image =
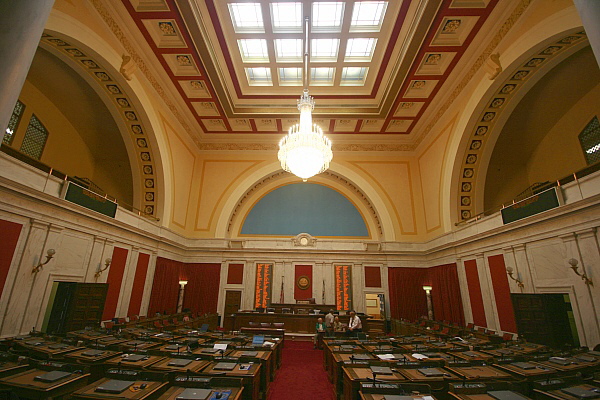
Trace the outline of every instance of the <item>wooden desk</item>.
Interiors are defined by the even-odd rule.
[[[536,367],[532,369],[523,369],[511,364],[494,364],[494,367],[498,368],[526,379],[531,380],[538,379],[556,374],[558,372],[556,369],[545,366],[535,362],[528,362]]]
[[[65,355],[74,351],[84,349],[83,347],[79,347],[73,346],[67,344],[51,342],[45,342],[38,346],[26,346],[24,342],[25,347],[29,350],[30,354],[42,359],[54,359],[61,358]]]
[[[101,353],[97,353],[95,349],[86,349],[79,350],[65,355],[65,359],[83,364],[92,364],[101,363],[117,355],[121,355],[121,352],[108,350],[103,350],[97,349]]]
[[[96,392],[96,388],[106,382],[110,381],[110,378],[104,378],[99,381],[97,381],[73,393],[71,397],[73,399],[103,399],[107,398],[134,399],[153,399],[158,397],[167,386],[168,382],[158,382],[137,380],[127,389],[120,393],[116,394]]]
[[[264,386],[268,389],[269,382],[273,381],[275,373],[276,367],[274,360],[273,352],[269,350],[247,349],[240,349],[238,350],[233,350],[228,356],[237,358],[242,357],[251,358],[255,358],[259,360],[263,366],[263,374],[266,379]],[[249,352],[257,352],[256,356],[244,356],[244,354]]]
[[[386,398],[386,394],[364,393],[361,391],[359,392],[360,398],[362,400],[385,400]],[[435,400],[435,397],[428,395],[423,396],[421,395],[401,395],[403,396],[410,397],[415,400]],[[496,399],[491,399],[494,400]]]
[[[92,330],[80,330],[78,331],[74,331],[67,334],[69,336],[73,336],[79,339],[89,341],[94,341],[98,339],[110,336],[105,332],[96,331]]]
[[[424,383],[429,385],[434,390],[447,390],[447,381],[452,380],[460,380],[460,377],[454,373],[448,371],[443,368],[437,368],[444,373],[444,376],[438,377],[425,376],[420,372],[416,369],[399,369],[400,372],[408,379],[412,382],[417,383]]]
[[[225,393],[230,392],[228,400],[238,400],[242,399],[243,388],[212,388],[210,396],[213,396],[218,393]],[[178,387],[172,387],[157,399],[164,400],[176,400],[178,395],[188,388]]]
[[[134,352],[139,350],[141,351],[153,349],[158,347],[161,344],[156,342],[151,341],[137,340],[129,341],[120,344],[121,350],[124,352],[132,351]]]
[[[448,394],[452,396],[452,398],[460,400],[496,400],[496,398],[492,396],[487,393],[473,394],[462,394],[450,393]],[[516,395],[520,396],[524,399],[529,399],[529,397],[528,397],[516,392],[512,392]]]
[[[168,365],[175,360],[180,360],[174,356],[173,358],[169,357],[162,360],[151,365],[148,369],[153,371],[174,373],[174,372],[181,373],[186,373],[188,370],[195,373],[199,372],[211,363],[209,362],[211,361],[205,360],[185,359],[190,362],[187,365],[178,367],[179,366]]]
[[[542,396],[542,398],[562,400],[581,400],[580,398],[564,392],[563,390],[567,388],[556,389],[547,391],[543,391],[538,389],[534,389],[534,393],[536,394],[536,399],[538,396]],[[587,384],[581,384],[579,385],[569,386],[568,388],[580,388],[586,390],[592,390],[596,392],[600,393],[600,389],[598,387]]]
[[[119,367],[125,369],[134,369],[138,370],[147,368],[156,363],[163,360],[166,357],[158,356],[145,355],[145,357],[138,361],[127,361],[127,358],[121,356],[115,357],[106,361],[105,364],[110,367]]]
[[[88,381],[89,374],[72,374],[56,381],[48,383],[35,380],[36,377],[50,372],[48,371],[37,369],[32,369],[0,379],[0,387],[7,387],[20,397],[30,399],[36,399],[59,398],[69,394],[86,385]]]
[[[465,379],[482,381],[489,380],[495,380],[499,379],[504,380],[508,380],[513,379],[513,376],[505,372],[490,366],[471,366],[467,367],[447,367],[447,369],[460,376],[465,378]]]
[[[19,364],[15,361],[0,361],[0,378],[8,376],[13,375],[26,370],[30,368],[28,364]]]
[[[477,361],[492,362],[492,361],[494,357],[491,355],[477,351],[470,351],[466,351],[453,353],[457,357],[465,360],[472,361]]]
[[[260,400],[260,382],[261,364],[255,363],[256,364],[251,364],[249,369],[245,370],[240,369],[240,365],[249,365],[247,364],[237,364],[234,369],[230,371],[214,370],[214,368],[219,362],[212,362],[209,366],[204,369],[203,374],[209,375],[238,377],[243,378],[243,385],[244,389],[242,398],[248,400]]]
[[[333,362],[332,362],[328,371],[328,377],[333,384],[334,388],[337,393],[343,393],[343,368],[346,364],[352,366],[353,364],[351,357],[355,357],[359,354],[353,353],[333,353],[332,358]],[[373,355],[366,353],[361,353],[361,357],[369,359],[367,360],[355,360],[355,362],[362,363],[368,362],[370,360],[377,360]]]
[[[597,367],[600,363],[598,361],[594,362],[588,362],[582,361],[573,357],[565,360],[571,364],[565,365],[558,364],[550,360],[546,361],[540,361],[539,364],[543,365],[543,366],[559,370],[559,371],[572,372],[580,371]]]
[[[343,366],[343,372],[344,376],[343,383],[343,400],[358,400],[360,396],[359,394],[361,382],[367,382],[372,379],[373,375],[371,370],[369,367],[361,366]],[[384,375],[380,374],[376,375],[376,379],[379,380],[391,383],[398,383],[405,382],[406,378],[401,374],[394,371],[392,375]]]

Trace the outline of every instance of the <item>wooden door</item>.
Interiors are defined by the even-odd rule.
[[[88,326],[97,327],[102,319],[106,297],[108,289],[108,284],[104,283],[77,283],[71,299],[70,305],[66,320],[65,331],[66,332],[82,329]]]
[[[240,310],[241,306],[241,300],[242,292],[238,290],[226,290],[225,299],[224,317],[223,324],[223,328],[228,331],[232,331],[237,329],[236,324],[235,318],[235,314]]]
[[[567,344],[574,345],[574,342],[568,315],[570,304],[564,298],[569,294],[511,294],[519,336],[520,335],[530,342],[544,344],[556,348],[561,348]]]

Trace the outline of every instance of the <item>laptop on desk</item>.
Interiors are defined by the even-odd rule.
[[[258,352],[256,351],[243,351],[240,356],[243,357],[256,357],[258,356]]]
[[[255,346],[262,346],[264,343],[265,339],[264,335],[254,335],[253,337],[252,344]]]
[[[600,390],[588,389],[577,387],[572,387],[561,389],[561,391],[565,393],[573,396],[580,399],[595,399],[600,397]]]
[[[371,371],[375,374],[382,375],[393,375],[393,371],[388,367],[382,366],[372,366],[370,367]]]
[[[136,382],[131,381],[115,380],[109,380],[96,387],[95,391],[100,393],[119,394],[127,389]]]
[[[142,355],[138,355],[135,354],[131,355],[127,356],[129,357],[125,357],[121,360],[124,362],[137,362],[142,360],[146,358],[148,356]]]
[[[440,377],[445,376],[443,372],[436,368],[419,368],[418,371],[420,373],[426,377]]]
[[[525,362],[515,362],[510,364],[521,369],[528,370],[535,369],[536,367],[535,365]]]
[[[571,364],[571,361],[568,360],[561,357],[550,357],[548,360],[548,361],[562,366],[566,366]]]
[[[237,363],[229,362],[218,362],[213,368],[213,370],[222,371],[231,371],[236,367]]]
[[[101,350],[89,350],[84,352],[83,351],[82,355],[88,357],[94,357],[99,356],[105,353],[105,351]]]
[[[172,359],[168,364],[168,366],[171,366],[180,368],[184,367],[188,365],[192,362],[192,360],[186,359]]]
[[[214,354],[220,351],[218,350],[220,349],[210,348],[203,348],[201,352],[203,353]]]
[[[498,391],[488,391],[487,394],[494,398],[498,400],[527,400],[528,398],[516,392],[511,391],[507,390],[502,390]]]
[[[55,382],[71,375],[71,373],[62,371],[52,371],[35,377],[34,380],[37,381],[45,383],[50,383]]]
[[[209,324],[204,323],[206,324],[202,324],[199,331],[200,333],[204,333],[208,331],[209,325]]]
[[[187,388],[176,397],[177,400],[207,400],[211,394],[213,390],[209,389]]]
[[[356,360],[370,360],[371,358],[368,354],[360,353],[358,354],[353,354],[353,358]]]

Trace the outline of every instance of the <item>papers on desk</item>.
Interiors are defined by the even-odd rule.
[[[223,351],[227,350],[227,348],[228,344],[222,343],[216,343],[215,345],[214,343],[213,349],[217,350],[221,350]]]
[[[422,360],[430,358],[426,356],[426,355],[418,353],[414,353],[413,355],[412,353],[412,357],[417,358],[415,359]]]
[[[275,344],[275,343],[268,341],[264,341],[263,346],[269,347],[273,347]]]
[[[392,354],[377,354],[377,357],[381,359],[382,360],[395,360],[395,356]]]

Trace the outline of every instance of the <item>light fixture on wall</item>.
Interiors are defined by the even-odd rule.
[[[46,254],[46,261],[42,263],[43,262],[37,263],[39,264],[32,269],[32,273],[36,273],[40,271],[42,267],[48,263],[53,257],[56,253],[57,252],[53,249],[48,249]]]
[[[96,271],[95,276],[97,278],[101,276],[102,272],[106,270],[110,267],[112,260],[111,258],[106,258],[105,261],[105,266],[104,268],[100,268]]]
[[[431,296],[432,286],[427,285],[423,285],[425,286],[421,286],[426,293],[427,303],[428,315],[428,319],[433,321],[434,317],[433,312],[433,308]]]
[[[578,260],[573,258],[572,258],[568,260],[568,261],[570,268],[574,271],[576,275],[580,276],[582,280],[584,280],[585,284],[589,286],[593,286],[593,283],[591,279],[586,275],[585,271],[581,274],[578,270]]]
[[[308,37],[309,27],[309,20],[306,16],[305,24],[304,79],[304,88],[302,96],[297,103],[300,114],[300,122],[289,129],[288,135],[281,139],[279,146],[278,158],[283,169],[299,177],[304,181],[311,177],[328,169],[333,156],[331,148],[331,142],[323,133],[321,128],[317,125],[312,123],[312,112],[315,103],[313,97],[308,95],[308,70],[309,41]]]
[[[180,280],[179,283],[180,286],[178,296],[177,309],[176,313],[181,313],[183,308],[183,303],[185,290],[185,286],[188,284],[188,280]]]
[[[524,287],[524,283],[519,278],[517,273],[517,278],[516,279],[513,275],[514,271],[512,267],[508,266],[506,269],[508,276],[517,283],[520,288],[523,289]]]

